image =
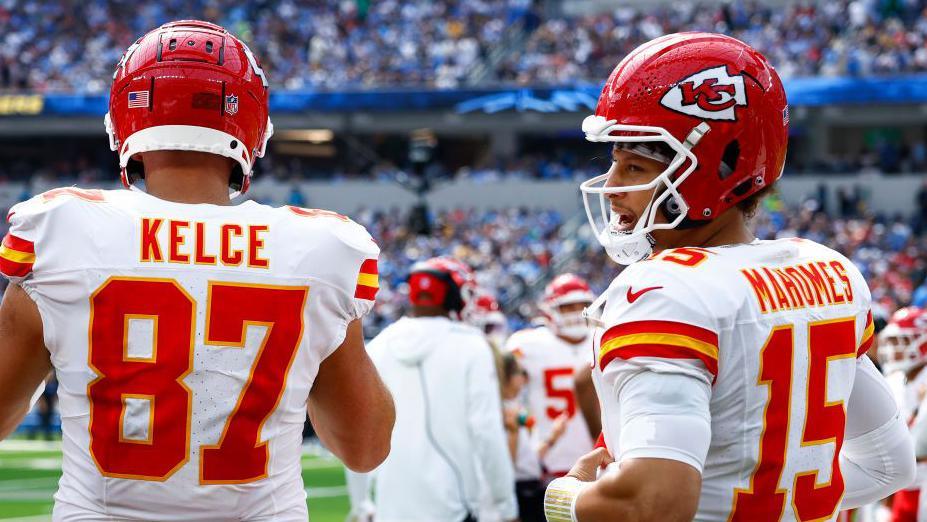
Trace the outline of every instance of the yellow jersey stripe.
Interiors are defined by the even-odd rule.
[[[361,273],[358,275],[357,284],[359,285],[377,288],[379,287],[378,280],[378,275],[376,274]]]
[[[863,340],[862,342],[864,342],[874,335],[874,324],[870,323],[865,329],[862,336]]]
[[[602,345],[600,349],[600,359],[608,352],[627,346],[643,344],[652,344],[665,345],[689,348],[694,350],[716,360],[718,359],[718,350],[717,346],[685,335],[677,334],[668,334],[642,333],[640,334],[631,334],[614,338]]]
[[[0,246],[0,257],[12,262],[24,264],[30,264],[34,263],[36,259],[34,253],[23,252],[9,248],[5,246]]]

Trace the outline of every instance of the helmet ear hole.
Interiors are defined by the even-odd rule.
[[[666,199],[662,204],[663,210],[667,217],[673,219],[681,213],[681,206],[679,202],[675,196],[670,195]]]
[[[230,180],[229,184],[231,189],[237,191],[241,191],[244,185],[244,176],[243,171],[241,165],[237,162],[233,162],[233,168],[230,175]]]
[[[719,177],[722,181],[727,178],[736,171],[738,161],[740,153],[740,148],[737,140],[733,140],[725,147],[719,167]]]
[[[744,181],[738,185],[732,190],[732,194],[736,197],[739,198],[743,196],[749,192],[754,186],[754,181],[752,178]]]

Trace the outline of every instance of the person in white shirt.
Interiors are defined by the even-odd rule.
[[[349,475],[354,519],[363,514],[365,501],[370,489],[375,490],[374,515],[378,522],[426,522],[475,520],[479,507],[480,475],[488,484],[495,510],[503,520],[516,520],[518,515],[514,486],[514,473],[503,424],[500,391],[491,350],[480,330],[458,321],[472,291],[473,275],[468,266],[452,258],[433,258],[414,265],[409,280],[411,313],[388,327],[369,343],[370,356],[395,400],[396,420],[389,457],[370,475]]]

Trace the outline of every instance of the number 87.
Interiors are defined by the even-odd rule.
[[[90,298],[91,305],[88,362],[98,377],[87,386],[90,405],[90,454],[103,476],[145,480],[164,481],[189,461],[192,405],[192,392],[183,382],[193,367],[196,302],[174,279],[111,277]],[[200,484],[230,484],[251,482],[267,476],[268,444],[259,440],[262,426],[281,400],[287,375],[303,336],[303,313],[309,288],[213,282],[209,283],[204,344],[243,348],[248,325],[266,326],[265,335],[241,393],[217,444],[200,447]],[[154,322],[152,355],[148,358],[130,357],[127,352],[129,318],[148,317]],[[149,418],[147,438],[131,439],[122,432],[128,399],[148,400]]]

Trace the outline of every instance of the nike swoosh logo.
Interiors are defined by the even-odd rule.
[[[629,303],[634,303],[638,299],[645,293],[653,290],[662,289],[662,286],[655,286],[653,287],[648,287],[640,290],[636,292],[633,292],[631,287],[628,288],[626,296]]]

